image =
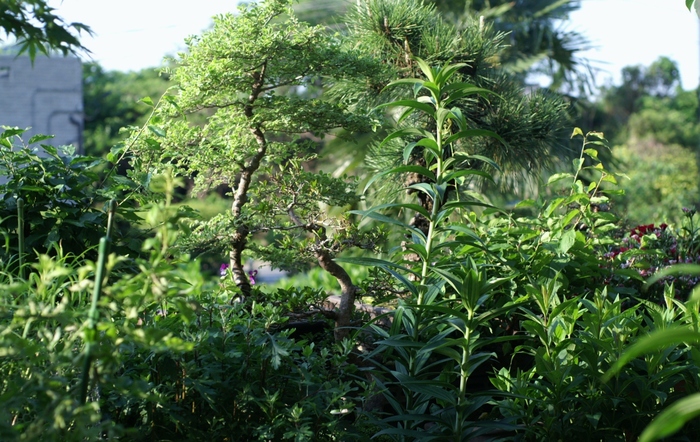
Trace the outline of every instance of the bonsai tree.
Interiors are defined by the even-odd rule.
[[[344,217],[328,216],[327,206],[349,206],[356,198],[354,183],[343,178],[310,171],[310,162],[315,159],[318,140],[336,128],[343,128],[349,133],[368,130],[370,121],[349,111],[346,106],[327,101],[318,92],[317,83],[331,84],[339,78],[352,82],[377,72],[376,63],[347,51],[322,28],[298,22],[292,13],[290,0],[269,0],[241,6],[239,13],[215,16],[213,30],[187,40],[188,52],[181,53],[172,74],[175,92],[165,96],[156,107],[148,135],[139,137],[134,146],[135,166],[144,173],[168,166],[180,174],[194,177],[195,192],[222,186],[230,187],[232,199],[230,212],[195,226],[190,242],[200,249],[228,250],[231,275],[244,297],[251,293],[250,281],[244,269],[245,255],[269,261],[281,269],[298,268],[314,262],[332,274],[340,284],[342,301],[337,312],[324,312],[337,321],[336,338],[346,337],[357,289],[344,269],[333,260],[336,254],[352,246],[373,247],[373,237],[359,233]],[[254,241],[265,233],[268,241]],[[207,117],[204,124],[194,124],[203,116]]]

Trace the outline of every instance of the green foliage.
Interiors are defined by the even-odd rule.
[[[516,177],[535,173],[543,166],[551,164],[554,156],[567,156],[561,148],[562,127],[567,117],[565,103],[552,94],[541,91],[524,95],[521,83],[499,69],[499,61],[505,49],[505,34],[495,31],[489,22],[483,27],[474,18],[467,18],[459,30],[443,18],[433,6],[420,1],[370,0],[352,9],[348,17],[349,42],[371,56],[389,61],[396,73],[394,78],[411,78],[419,74],[419,67],[413,57],[422,59],[432,66],[442,66],[449,63],[460,64],[457,73],[459,80],[495,92],[487,99],[475,94],[457,98],[452,105],[458,108],[473,128],[484,129],[498,133],[505,142],[488,137],[470,138],[452,146],[458,151],[462,150],[474,155],[483,155],[493,159],[501,167],[500,171],[492,171],[504,186],[515,187]],[[401,164],[403,146],[399,143],[388,142],[372,148],[366,161],[375,173]],[[361,103],[368,101],[374,105],[395,100],[411,91],[408,87],[387,88],[380,93],[373,89],[369,93],[356,90],[354,94]],[[417,122],[408,118],[405,123],[410,126],[429,125],[429,121]]]
[[[140,102],[143,97],[160,97],[168,87],[167,76],[161,75],[157,69],[145,69],[138,72],[131,72],[105,71],[99,64],[92,62],[83,64],[83,100],[85,113],[83,148],[86,153],[92,156],[103,156],[114,146],[128,136],[120,132],[121,129],[144,124],[152,109],[148,106]]]
[[[8,129],[0,136],[4,202],[0,228],[5,247],[0,262],[0,438],[4,440],[338,440],[470,440],[481,437],[499,440],[629,440],[659,437],[695,438],[700,384],[698,337],[700,290],[690,291],[700,271],[695,267],[665,268],[672,261],[696,261],[700,244],[695,210],[685,208],[679,229],[647,223],[628,230],[611,210],[620,177],[603,164],[608,143],[601,133],[574,130],[572,138],[583,138],[572,169],[550,176],[540,199],[520,201],[511,213],[495,208],[474,190],[478,181],[492,181],[502,163],[537,165],[551,140],[562,102],[542,96],[525,99],[505,81],[488,79],[503,38],[473,23],[465,25],[462,41],[432,7],[410,2],[369,2],[355,12],[358,49],[393,64],[386,69],[317,28],[296,21],[287,0],[271,0],[242,7],[240,14],[219,16],[212,31],[191,39],[170,75],[175,86],[157,103],[143,98],[146,122],[102,159],[64,155],[49,146],[31,149],[42,137],[22,143],[20,129]],[[368,180],[365,193],[392,177],[409,178],[392,190],[410,198],[357,211],[356,181],[336,174],[316,172],[318,139],[340,127],[353,135],[380,123],[357,114],[370,89],[395,124],[378,147],[400,159]],[[280,288],[251,286],[241,263],[250,254],[267,257],[277,266],[299,271],[314,261],[332,277]],[[199,190],[221,186],[231,190],[230,212],[194,221],[192,209],[173,205],[174,190],[192,175]],[[687,95],[669,92],[675,81],[669,63],[660,63],[638,104],[645,109],[677,109],[667,118],[680,121],[695,104]],[[187,250],[230,250],[230,268],[212,281]],[[393,306],[392,312],[366,322],[351,315],[356,296]],[[387,232],[398,240],[382,257],[336,257],[352,246],[376,250]],[[343,297],[336,312],[323,307],[336,282]],[[351,214],[383,225],[382,231],[369,231],[351,221]],[[114,172],[123,159],[133,159],[136,167],[125,179]],[[666,142],[674,136],[660,120],[652,131]],[[297,321],[323,315],[309,334]],[[112,81],[92,67],[95,82],[108,90]],[[536,3],[549,12],[571,4],[562,1]],[[368,272],[345,271],[338,263],[364,265]],[[644,277],[665,283],[641,292]],[[145,118],[127,105],[121,118]],[[121,202],[116,212],[101,207],[110,198]],[[127,220],[148,229],[135,237]]]
[[[0,174],[7,177],[0,186],[0,192],[3,196],[0,202],[0,217],[3,227],[8,233],[18,229],[17,207],[20,197],[25,203],[23,230],[25,251],[31,256],[38,254],[52,254],[57,245],[67,255],[82,256],[86,253],[95,259],[93,247],[97,246],[100,237],[104,235],[108,216],[103,206],[110,199],[122,200],[125,194],[132,192],[135,186],[132,181],[124,177],[106,174],[113,165],[102,158],[74,155],[71,147],[59,148],[39,143],[50,137],[39,135],[32,138],[25,144],[21,138],[23,130],[16,128],[5,128],[0,137]],[[125,203],[113,240],[118,250],[124,253],[140,249],[137,232],[131,231],[125,219],[134,219],[133,211],[129,209],[130,203]],[[18,244],[15,240],[8,242],[5,256],[16,253]]]
[[[55,9],[49,6],[46,0],[3,0],[0,10],[0,29],[3,33],[4,38],[10,37],[14,38],[19,46],[19,53],[27,53],[33,61],[39,51],[47,56],[52,51],[59,51],[64,55],[71,53],[76,54],[80,52],[89,52],[80,42],[74,32],[92,34],[91,28],[81,23],[66,23],[58,16],[53,13]]]
[[[167,190],[165,201],[145,207],[147,221],[157,227],[143,245],[145,256],[136,258],[137,271],[118,265],[125,258],[111,253],[104,265],[87,260],[77,261],[71,256],[40,256],[27,279],[18,278],[3,264],[0,279],[3,288],[0,300],[0,353],[2,357],[0,391],[2,420],[0,430],[3,440],[35,440],[62,441],[125,438],[132,440],[224,440],[234,434],[242,440],[339,440],[352,422],[342,418],[355,408],[350,395],[356,388],[345,350],[289,337],[291,331],[278,331],[292,297],[289,292],[274,295],[271,302],[229,305],[230,293],[239,291],[229,278],[214,284],[205,280],[198,263],[174,249],[184,223],[182,212],[168,203],[176,182],[168,175],[153,177],[154,191]],[[87,298],[93,290],[93,309]]]
[[[693,207],[697,199],[697,191],[700,185],[698,178],[698,167],[695,153],[678,145],[663,144],[650,139],[635,142],[625,146],[616,146],[613,150],[613,156],[624,170],[628,170],[628,179],[622,180],[620,184],[625,191],[624,196],[614,199],[619,210],[632,225],[645,224],[649,222],[663,222],[679,226],[683,217],[682,208]]]

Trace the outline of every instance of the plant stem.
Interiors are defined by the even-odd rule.
[[[18,243],[19,265],[19,277],[22,278],[24,277],[24,260],[25,246],[24,223],[24,200],[21,198],[17,198],[17,206],[18,226],[17,230],[18,234]]]
[[[98,311],[97,306],[102,288],[103,277],[105,272],[105,265],[108,248],[108,237],[101,237],[99,244],[99,253],[97,265],[95,273],[95,279],[91,307],[88,316],[88,321],[86,326],[85,341],[86,341],[84,365],[80,387],[79,400],[80,404],[85,404],[86,402],[89,378],[89,374],[93,357],[93,346],[96,339],[96,328],[98,316]]]

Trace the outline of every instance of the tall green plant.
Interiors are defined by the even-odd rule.
[[[483,156],[453,153],[455,144],[477,137],[490,137],[500,140],[498,135],[490,131],[472,127],[460,110],[454,106],[456,101],[471,95],[490,96],[489,91],[453,79],[463,64],[451,64],[435,69],[420,59],[414,59],[426,79],[403,79],[392,82],[390,86],[407,84],[413,87],[415,98],[399,100],[382,106],[403,109],[398,118],[399,123],[416,112],[428,119],[430,130],[423,127],[403,127],[390,134],[383,142],[399,139],[404,142],[404,161],[409,164],[393,168],[375,176],[367,186],[387,175],[413,173],[423,177],[422,182],[410,184],[407,188],[420,194],[421,203],[392,203],[354,212],[364,217],[399,226],[408,236],[394,261],[363,258],[337,260],[380,267],[395,276],[409,294],[394,312],[391,328],[387,331],[373,326],[380,338],[376,348],[368,357],[379,365],[375,378],[394,415],[377,422],[383,429],[376,435],[392,435],[398,440],[467,440],[487,431],[472,420],[477,410],[488,400],[487,396],[472,397],[468,393],[468,379],[472,372],[493,355],[481,349],[493,340],[481,338],[480,334],[492,319],[515,307],[513,303],[506,303],[501,309],[490,309],[487,302],[507,279],[492,277],[472,261],[458,262],[451,259],[449,249],[457,244],[454,235],[468,229],[460,219],[461,210],[488,205],[476,199],[464,199],[457,190],[473,176],[490,178],[486,172],[472,168],[464,168],[463,164],[478,161],[492,162]],[[399,209],[413,212],[422,218],[421,225],[412,225],[381,214],[383,209]],[[411,163],[415,155],[421,158],[421,165]]]

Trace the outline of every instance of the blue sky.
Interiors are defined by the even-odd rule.
[[[683,88],[697,88],[700,71],[698,17],[686,9],[684,0],[583,0],[581,10],[575,12],[570,23],[564,25],[587,35],[594,48],[582,54],[601,70],[597,75],[598,85],[619,81],[619,72],[625,65],[648,65],[664,54],[679,64]],[[187,1],[158,0],[49,0],[51,4],[65,20],[81,22],[93,28],[96,34],[94,38],[84,37],[83,44],[91,50],[93,58],[107,69],[126,71],[158,66],[165,54],[174,54],[184,47],[184,40],[188,35],[198,34],[209,26],[213,15],[236,10],[236,0],[209,0]]]

